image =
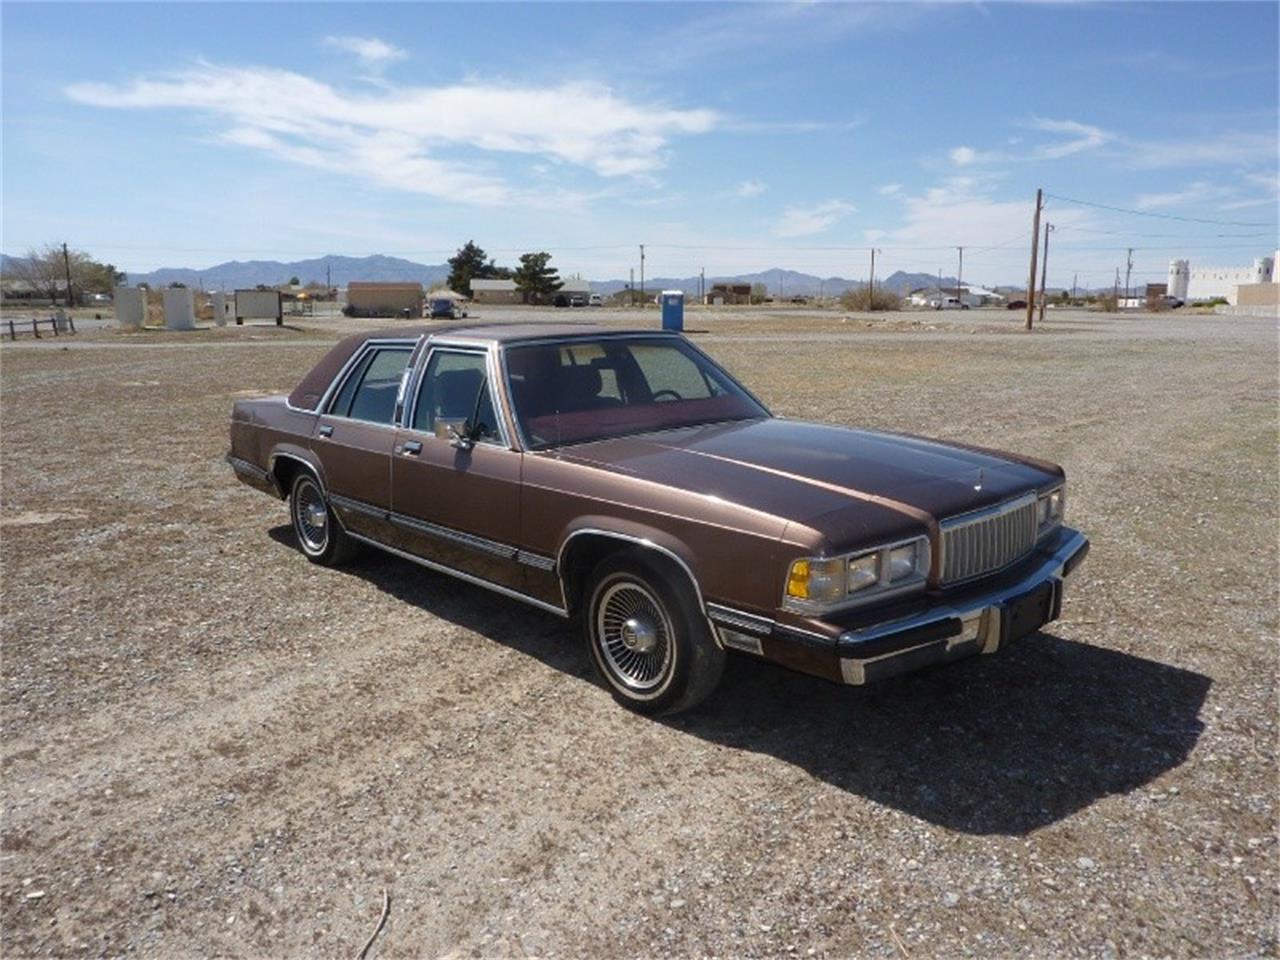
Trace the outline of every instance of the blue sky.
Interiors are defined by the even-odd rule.
[[[211,265],[224,260],[388,253],[436,263],[470,238],[507,263],[523,250],[548,249],[563,272],[624,278],[646,242],[648,276],[734,273],[781,267],[854,277],[866,275],[869,246],[879,247],[877,275],[899,269],[955,272],[957,245],[965,245],[965,278],[990,283],[1024,281],[1034,189],[1050,191],[1051,285],[1106,284],[1133,245],[1135,279],[1160,279],[1175,254],[1202,264],[1247,262],[1276,248],[1280,6],[1274,3],[1058,4],[197,4],[3,4],[3,251],[12,255],[41,242],[63,240],[128,269]],[[1160,216],[1139,216],[1066,202],[1067,197]]]

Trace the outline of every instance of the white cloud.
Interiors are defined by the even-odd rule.
[[[878,193],[884,196],[894,196],[899,194],[903,188],[903,185],[899,183],[889,183],[878,188]]]
[[[1230,166],[1256,164],[1276,165],[1276,138],[1274,132],[1268,133],[1235,132],[1227,131],[1211,136],[1163,141],[1129,141],[1125,143],[1127,161],[1131,166],[1141,169],[1155,169],[1200,166]]]
[[[747,198],[757,196],[766,191],[767,186],[764,182],[754,179],[748,179],[739,183],[735,192],[740,197]]]
[[[1071,120],[1059,120],[1035,118],[1027,125],[1032,129],[1051,133],[1068,135],[1068,139],[1037,147],[1034,156],[1041,159],[1058,159],[1099,147],[1114,139],[1114,136],[1098,127]]]
[[[1145,210],[1174,206],[1180,206],[1201,201],[1214,196],[1221,196],[1225,190],[1205,181],[1199,181],[1189,185],[1186,189],[1170,192],[1140,194],[1133,203],[1137,208]]]
[[[453,161],[436,155],[463,148],[496,154],[521,154],[589,170],[603,177],[644,177],[664,167],[670,137],[703,133],[717,126],[718,115],[707,109],[682,110],[630,101],[601,86],[576,82],[547,87],[525,87],[478,82],[444,87],[384,86],[374,92],[348,92],[295,72],[268,68],[224,67],[203,63],[185,71],[155,79],[141,78],[124,85],[84,83],[70,85],[66,92],[76,102],[114,109],[170,109],[204,113],[217,121],[221,141],[265,152],[286,161],[350,176],[389,188],[478,204],[562,202],[545,191],[523,195],[509,187],[485,160]]]
[[[353,54],[368,67],[376,69],[392,62],[404,59],[408,56],[405,51],[378,38],[350,36],[331,36],[324,38],[324,46]]]
[[[977,158],[977,152],[970,147],[966,146],[960,146],[952,149],[948,154],[953,163],[960,166],[972,164]]]
[[[785,210],[781,222],[773,229],[776,235],[782,237],[794,237],[810,235],[825,231],[844,217],[856,211],[856,207],[844,201],[833,199],[811,207],[790,207]]]

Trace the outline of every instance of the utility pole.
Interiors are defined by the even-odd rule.
[[[957,247],[959,257],[957,283],[957,298],[963,306],[962,280],[963,270],[963,245]]]
[[[1044,248],[1041,266],[1041,278],[1039,312],[1039,320],[1042,324],[1044,320],[1047,298],[1047,269],[1049,242],[1049,236],[1055,227],[1050,223],[1046,222],[1044,232]]]
[[[699,298],[700,302],[705,302],[705,267],[700,267],[699,288]]]
[[[1132,258],[1133,248],[1128,248],[1127,253],[1127,263],[1125,275],[1125,297],[1127,301],[1130,297],[1130,281],[1133,262]]]
[[[1073,275],[1072,296],[1072,300],[1075,301],[1077,297],[1078,273]]]
[[[1120,272],[1118,266],[1115,271],[1115,276],[1113,292],[1113,298],[1117,312],[1119,311],[1119,280]]]
[[[627,288],[629,294],[628,299],[630,305],[634,305],[635,301],[635,271],[633,266],[629,270],[629,280]]]
[[[778,298],[780,302],[785,299],[784,278],[782,269],[778,268]]]
[[[642,309],[645,305],[645,276],[644,272],[645,260],[645,244],[639,244],[640,256],[640,283],[641,305]]]
[[[72,287],[68,247],[65,241],[62,245],[66,287],[66,304],[69,309],[72,305]]]
[[[1025,327],[1027,331],[1032,330],[1035,295],[1037,256],[1039,245],[1039,228],[1041,212],[1043,207],[1043,188],[1037,188],[1035,207],[1033,219],[1033,228],[1031,236],[1031,248],[1030,267],[1027,294],[1027,307],[1025,323]]]
[[[873,309],[874,299],[875,267],[875,262],[876,250],[874,247],[870,249],[870,274],[869,287],[868,310]]]
[[[332,289],[331,278],[331,268],[330,264],[326,263],[326,298]]]

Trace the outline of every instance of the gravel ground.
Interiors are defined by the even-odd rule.
[[[1070,478],[1069,520],[1092,536],[1094,551],[1073,582],[1063,620],[1000,655],[852,690],[744,659],[731,660],[722,688],[699,713],[663,723],[626,714],[592,678],[580,640],[559,619],[375,554],[340,572],[312,567],[294,547],[283,506],[236,483],[223,463],[227,414],[234,397],[290,388],[344,325],[83,337],[0,346],[0,617],[3,624],[0,939],[2,955],[353,956],[374,928],[387,890],[391,913],[369,956],[607,956],[1275,956],[1277,952],[1277,331],[1275,321],[1187,317],[1129,319],[1063,314],[1032,335],[1010,336],[1008,317],[790,317],[691,313],[697,339],[784,415],[895,428],[1009,448],[1063,462]]]

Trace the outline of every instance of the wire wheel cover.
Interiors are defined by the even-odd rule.
[[[642,693],[653,691],[664,684],[669,674],[673,655],[673,632],[669,618],[659,602],[647,588],[633,581],[622,581],[607,587],[596,607],[595,638],[606,667],[616,681],[630,690]]]
[[[313,483],[306,482],[299,485],[294,497],[294,518],[296,533],[306,549],[313,554],[323,552],[327,542],[328,513],[327,506],[320,491]]]

